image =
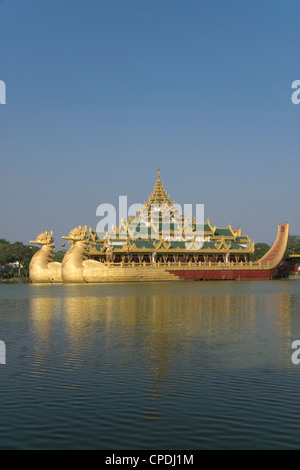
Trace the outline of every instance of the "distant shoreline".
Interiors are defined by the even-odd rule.
[[[23,278],[17,279],[11,278],[13,279],[0,279],[0,284],[29,284],[30,282],[31,281],[27,278]]]

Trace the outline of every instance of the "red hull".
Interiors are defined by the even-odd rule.
[[[251,270],[245,270],[241,269],[239,270],[170,270],[169,272],[179,277],[184,280],[224,280],[244,280],[249,279],[253,280],[258,279],[273,279],[276,274],[277,269]]]

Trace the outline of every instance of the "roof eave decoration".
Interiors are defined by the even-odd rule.
[[[157,250],[162,250],[160,249],[169,250],[171,246],[171,242],[167,242],[160,238],[160,240],[158,240],[156,244],[154,241],[154,248]]]

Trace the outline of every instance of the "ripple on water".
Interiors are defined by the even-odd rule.
[[[0,286],[0,336],[7,344],[7,365],[0,368],[1,381],[0,398],[0,448],[200,449],[212,448],[298,448],[300,435],[298,390],[300,385],[300,369],[291,364],[291,341],[300,337],[300,328],[298,283],[279,282],[145,284],[63,286]]]

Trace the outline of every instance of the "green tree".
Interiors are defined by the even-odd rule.
[[[283,258],[287,261],[291,261],[291,259],[289,257],[290,255],[295,254],[300,255],[300,236],[296,235],[290,235],[288,241],[287,249],[285,254],[285,258]]]
[[[58,262],[62,262],[63,259],[66,253],[65,249],[60,251],[56,252],[54,257],[53,260],[53,261]]]
[[[33,247],[25,245],[20,242],[16,242],[12,244],[8,242],[4,239],[0,239],[0,275],[2,278],[25,277],[25,278],[29,276],[29,265],[33,254],[37,252],[38,248]]]
[[[288,241],[288,243],[286,253],[286,257],[287,259],[289,255],[294,254],[300,254],[300,236],[296,235],[290,235]]]
[[[0,246],[0,265],[2,268],[9,264],[14,262],[11,246],[8,242],[8,244],[4,243],[1,243]]]
[[[256,244],[255,245],[255,250],[253,254],[251,256],[251,260],[254,261],[258,260],[261,258],[269,251],[270,247],[268,244],[264,243],[258,243]]]

